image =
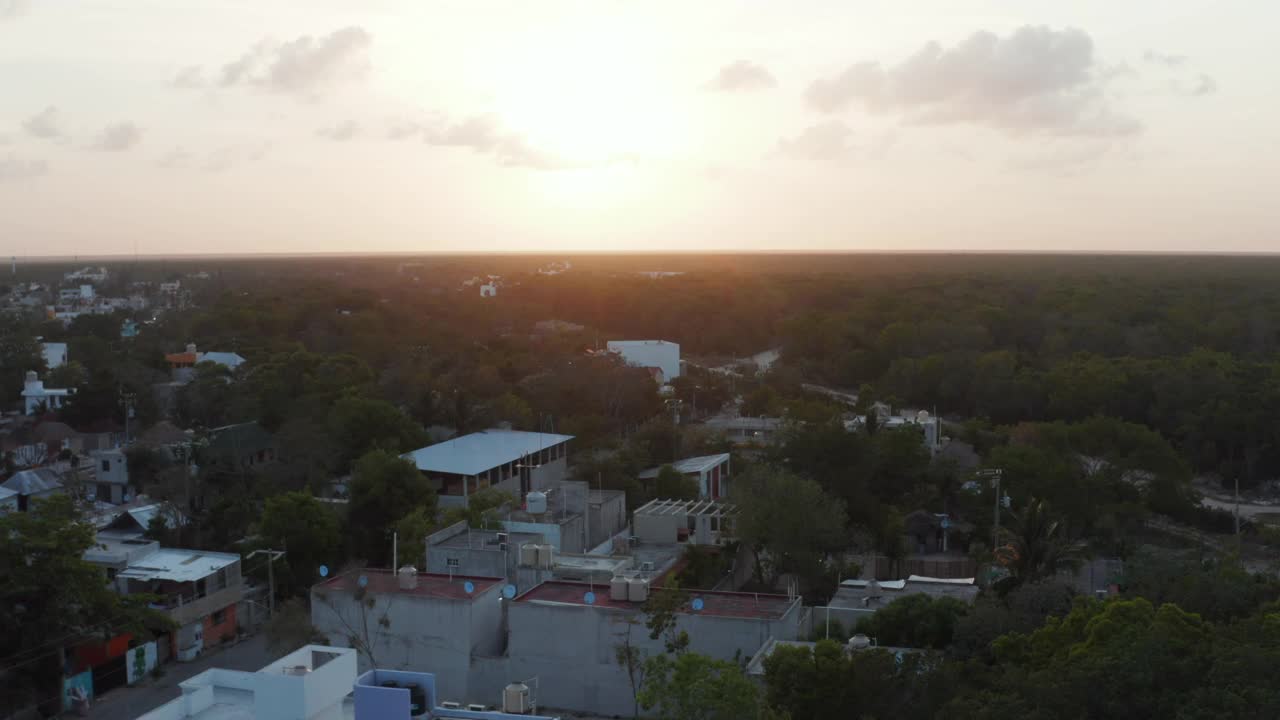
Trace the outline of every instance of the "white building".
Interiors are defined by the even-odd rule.
[[[47,410],[61,409],[69,395],[73,394],[74,390],[68,389],[46,388],[35,371],[28,371],[26,375],[23,393],[25,414],[32,415],[41,407]]]
[[[42,343],[42,353],[45,360],[46,367],[51,370],[65,364],[68,359],[67,343]]]
[[[488,283],[480,285],[480,297],[496,297],[497,293],[497,285],[494,283]]]
[[[607,349],[620,355],[627,364],[638,367],[656,367],[661,369],[665,382],[670,382],[681,375],[680,354],[680,347],[677,343],[661,340],[618,340],[607,342]]]
[[[703,456],[682,459],[673,464],[673,468],[682,475],[694,480],[697,484],[700,497],[704,499],[716,499],[727,497],[729,493],[730,456],[727,452],[715,455]],[[660,472],[662,467],[654,467],[641,472],[639,476],[640,480],[655,480]]]
[[[94,467],[94,480],[96,487],[96,500],[117,505],[129,502],[129,477],[126,457],[124,451],[118,448],[103,450],[95,450],[90,453]]]

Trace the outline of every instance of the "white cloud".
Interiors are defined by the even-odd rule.
[[[359,134],[360,130],[359,126],[356,122],[348,120],[335,126],[317,130],[317,135],[330,140],[341,142],[352,140]]]
[[[190,167],[194,161],[193,154],[180,147],[176,147],[165,154],[157,161],[157,165],[162,168],[169,169],[181,169]]]
[[[1170,68],[1177,68],[1187,63],[1188,57],[1184,55],[1168,54],[1161,53],[1151,50],[1147,50],[1144,54],[1143,59],[1149,63],[1161,65]]]
[[[122,122],[107,126],[95,142],[92,147],[97,150],[113,152],[117,152],[129,150],[140,143],[142,139],[142,130],[132,122]]]
[[[1205,74],[1201,74],[1198,79],[1195,85],[1191,87],[1187,94],[1197,97],[1213,94],[1217,91],[1217,83],[1213,78]]]
[[[706,86],[707,90],[727,92],[749,91],[767,89],[775,87],[777,83],[773,76],[767,69],[760,65],[746,60],[739,60],[721,68],[713,79]]]
[[[45,139],[53,139],[61,137],[63,133],[59,125],[57,107],[50,106],[24,121],[22,126],[26,133],[34,137]]]
[[[886,67],[877,62],[858,62],[836,76],[815,81],[806,92],[810,106],[822,113],[836,113],[856,105],[872,113],[897,116],[906,122],[917,124],[971,124],[991,127],[1012,134],[1039,133],[1063,135],[1116,136],[1134,134],[1141,129],[1140,122],[1112,111],[1105,90],[1106,79],[1113,74],[1095,59],[1092,39],[1083,31],[1072,29],[1057,31],[1044,27],[1025,26],[1004,37],[982,30],[950,49],[933,42],[898,64]]]
[[[0,183],[15,182],[32,179],[47,174],[47,165],[44,161],[34,160],[25,160],[13,154],[8,154],[0,157]]]
[[[262,142],[229,145],[218,148],[209,153],[200,169],[210,173],[218,173],[227,171],[233,168],[263,160],[271,150],[270,143]]]
[[[456,122],[439,120],[421,130],[422,137],[428,145],[468,149],[479,154],[487,155],[503,166],[547,171],[577,169],[609,164],[623,157],[597,161],[589,161],[567,158],[531,145],[526,138],[518,134],[505,131],[496,119],[488,115],[475,115]]]
[[[30,7],[30,0],[0,0],[0,21],[10,20],[15,19],[27,12]]]
[[[171,83],[172,86],[179,89],[195,89],[205,87],[208,82],[205,77],[203,70],[200,66],[192,65],[183,68],[176,74]]]
[[[305,35],[281,44],[265,40],[258,43],[238,58],[222,67],[217,83],[222,87],[251,86],[278,93],[313,97],[342,82],[362,76],[367,69],[367,52],[372,43],[372,36],[362,28],[351,26],[320,37]],[[197,87],[204,83],[204,71],[198,67],[183,68],[173,83],[178,87]]]
[[[828,161],[841,161],[847,159],[855,149],[850,143],[853,133],[847,124],[839,120],[830,120],[816,124],[805,129],[797,136],[780,140],[778,144],[778,150],[786,154],[811,160]]]

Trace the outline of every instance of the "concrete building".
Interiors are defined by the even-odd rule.
[[[531,545],[539,546],[546,543],[542,534],[471,529],[465,519],[426,537],[423,566],[428,573],[439,575],[463,576],[501,577],[518,588],[530,588],[549,575],[551,571],[522,566],[520,562],[520,548]]]
[[[555,434],[491,429],[455,438],[404,454],[431,481],[444,507],[465,505],[468,497],[481,489],[494,487],[522,498],[531,491],[551,487],[567,477],[568,443],[573,436]]]
[[[639,367],[656,367],[661,369],[664,382],[670,382],[681,375],[680,354],[680,344],[663,340],[615,340],[606,342],[608,351],[618,354],[629,365]]]
[[[878,403],[873,407],[879,427],[890,429],[909,428],[918,428],[923,435],[922,442],[932,456],[940,452],[946,443],[941,434],[942,429],[940,419],[923,410],[916,412],[904,411],[900,414],[893,414],[886,404]],[[864,426],[868,422],[864,414],[845,421],[846,429],[852,431]]]
[[[760,417],[717,417],[706,420],[705,427],[724,434],[727,439],[736,446],[764,446],[773,444],[781,432],[785,422],[782,418]]]
[[[627,524],[625,492],[614,490],[593,490],[584,482],[563,480],[532,495],[533,501],[528,501],[519,508],[510,510],[501,521],[502,528],[509,532],[530,533],[540,535],[560,553],[587,553],[623,530]]]
[[[199,352],[195,343],[189,343],[186,347],[184,352],[165,354],[165,360],[170,366],[173,379],[180,382],[187,382],[191,379],[195,365],[205,362],[211,362],[225,367],[234,371],[247,361],[235,352]]]
[[[74,393],[73,389],[46,388],[43,382],[35,371],[28,371],[25,377],[23,394],[24,402],[24,413],[32,416],[42,409],[49,411],[59,409],[63,406],[69,396]]]
[[[230,472],[274,462],[276,458],[276,445],[274,437],[257,422],[246,422],[215,428],[209,431],[207,448],[206,452],[211,464]]]
[[[24,512],[29,510],[32,501],[63,491],[63,487],[59,476],[52,468],[43,467],[18,471],[6,480],[0,486],[14,494],[10,499],[10,503],[16,510]]]
[[[729,492],[730,456],[727,452],[715,455],[703,456],[681,459],[672,465],[678,473],[695,481],[701,498],[716,500],[727,496]],[[641,472],[638,478],[649,483],[656,479],[662,467],[654,467]]]
[[[692,543],[702,545],[720,545],[729,539],[736,510],[734,506],[722,502],[706,501],[658,500],[651,501],[635,511],[633,519],[633,535],[639,542],[661,544]]]
[[[634,710],[631,688],[626,669],[616,662],[615,647],[626,643],[648,655],[664,652],[663,639],[650,639],[639,600],[618,598],[609,586],[557,581],[540,584],[508,604],[509,639],[505,671],[509,677],[539,677],[541,699],[546,706],[605,716],[630,716]],[[691,651],[724,660],[750,657],[771,638],[796,639],[803,615],[800,599],[786,596],[743,593],[693,592],[676,617],[676,629],[688,633]]]
[[[346,648],[308,644],[253,673],[213,668],[180,683],[181,696],[142,716],[140,720],[407,720],[417,718],[448,720],[554,720],[549,717],[445,706],[440,698],[435,674],[381,669],[358,673],[356,651]],[[501,704],[510,698],[513,704],[521,697],[518,685],[511,694],[493,698],[491,702]],[[533,700],[532,692],[522,696]]]
[[[118,505],[129,501],[129,479],[127,459],[123,450],[119,448],[92,451],[90,455],[94,471],[95,496],[97,500]]]
[[[360,652],[360,667],[366,669],[437,670],[437,681],[442,697],[459,700],[483,695],[469,693],[468,682],[472,656],[500,656],[506,644],[501,595],[506,582],[500,577],[454,576],[424,573],[409,568],[401,573],[375,569],[355,570],[317,584],[311,590],[311,623],[337,647],[355,646]]]
[[[933,598],[951,597],[970,604],[975,601],[979,591],[972,578],[952,579],[925,577],[913,575],[904,580],[882,581],[854,579],[844,580],[830,602],[831,606],[840,607],[861,608],[873,611],[887,605],[900,598],[915,594],[926,594]]]
[[[42,352],[47,369],[51,370],[65,364],[68,360],[68,352],[66,343],[42,343]]]
[[[161,598],[150,606],[165,613],[179,626],[170,637],[172,655],[183,661],[194,659],[206,649],[235,638],[237,631],[236,608],[243,595],[240,555],[163,547],[133,531],[107,530],[98,533],[95,545],[85,552],[84,559],[105,569],[110,583],[121,594],[150,594]]]

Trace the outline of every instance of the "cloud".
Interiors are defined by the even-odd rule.
[[[44,161],[30,160],[25,160],[13,154],[8,154],[0,157],[0,183],[25,181],[47,174],[47,166]]]
[[[235,167],[261,161],[269,154],[271,147],[269,143],[261,142],[223,146],[209,153],[200,169],[209,173],[222,173]]]
[[[142,139],[142,130],[132,122],[122,122],[107,126],[95,142],[92,147],[97,150],[113,152],[119,152],[128,150],[139,144]]]
[[[193,154],[180,147],[176,147],[159,158],[157,165],[162,168],[169,169],[181,169],[190,167],[194,161]]]
[[[361,76],[367,68],[367,52],[372,43],[372,36],[362,28],[351,26],[320,37],[305,35],[282,44],[266,40],[259,42],[239,57],[222,67],[216,83],[223,88],[250,86],[277,93],[304,96],[317,96],[338,83]],[[205,82],[203,69],[198,66],[183,68],[172,84],[176,87],[201,87]]]
[[[786,154],[811,160],[834,161],[847,159],[855,149],[849,143],[854,133],[844,121],[830,120],[810,126],[793,138],[785,138],[779,141],[778,150]]]
[[[932,42],[899,64],[886,67],[877,62],[860,62],[832,77],[813,82],[805,94],[810,105],[821,113],[837,113],[855,105],[875,114],[894,115],[912,124],[966,124],[987,126],[1010,134],[1039,133],[1059,135],[1120,136],[1138,133],[1142,126],[1135,120],[1112,111],[1104,90],[1110,71],[1095,60],[1092,38],[1082,31],[1073,29],[1057,31],[1044,27],[1025,26],[1004,37],[981,30],[950,49]]]
[[[171,82],[172,87],[180,89],[198,89],[206,86],[208,82],[201,67],[196,65],[192,65],[183,68],[176,74]]]
[[[707,83],[706,88],[711,91],[732,92],[761,90],[775,87],[777,83],[772,74],[764,67],[746,60],[739,60],[721,68],[713,79]]]
[[[387,139],[394,141],[398,141],[412,139],[419,139],[423,134],[426,128],[421,123],[410,121],[392,121],[389,125],[386,135]]]
[[[478,154],[490,156],[502,166],[548,171],[578,169],[606,165],[626,158],[612,158],[601,160],[587,160],[567,158],[534,146],[524,136],[506,131],[496,119],[488,115],[474,115],[455,122],[440,120],[422,128],[421,135],[427,145],[468,149]]]
[[[1176,68],[1185,64],[1189,59],[1186,55],[1166,54],[1160,53],[1152,50],[1148,50],[1143,54],[1143,59],[1149,63],[1161,65],[1170,68]]]
[[[349,120],[330,128],[322,128],[316,131],[318,136],[331,140],[341,142],[352,140],[359,134],[360,130],[359,125],[355,122]]]
[[[25,14],[30,7],[30,0],[0,0],[0,21],[11,20],[16,19]]]
[[[45,139],[55,139],[63,136],[59,124],[57,107],[50,106],[35,115],[23,121],[22,126],[26,133],[34,137]]]
[[[1214,94],[1217,90],[1217,84],[1215,80],[1207,75],[1201,74],[1196,83],[1187,93],[1189,96],[1199,97]]]

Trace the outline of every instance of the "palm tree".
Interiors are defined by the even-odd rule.
[[[1075,565],[1083,546],[1066,538],[1059,520],[1052,515],[1044,501],[1033,499],[1021,511],[1011,513],[1013,521],[1009,527],[1002,529],[1000,546],[996,548],[996,559],[1006,566],[1018,584],[1054,575],[1062,568]]]

